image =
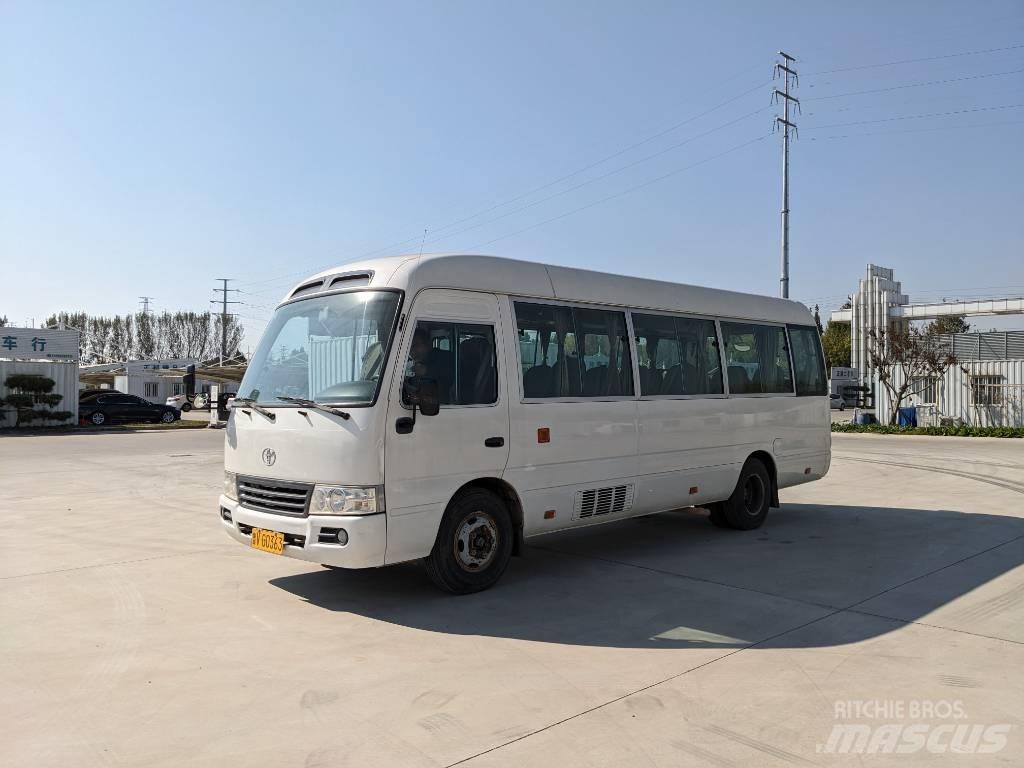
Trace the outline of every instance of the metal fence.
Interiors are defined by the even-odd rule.
[[[1004,332],[992,332],[936,335],[932,337],[937,346],[948,351],[961,361],[1002,360],[1024,359],[1024,331],[1008,331]]]

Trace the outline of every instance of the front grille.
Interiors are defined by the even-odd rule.
[[[239,476],[237,480],[239,501],[245,507],[253,510],[296,517],[308,516],[308,504],[314,486],[309,484]]]

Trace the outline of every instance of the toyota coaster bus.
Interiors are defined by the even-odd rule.
[[[242,380],[226,428],[224,491],[220,498],[221,525],[233,538],[258,550],[340,568],[368,568],[421,559],[435,584],[456,594],[474,592],[494,585],[526,537],[686,507],[705,507],[716,526],[747,530],[760,527],[782,488],[822,478],[830,466],[830,404],[819,335],[809,310],[794,301],[485,256],[426,255],[375,259],[328,270],[299,283],[278,306]]]

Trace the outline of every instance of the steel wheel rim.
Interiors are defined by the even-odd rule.
[[[759,515],[763,506],[765,495],[765,489],[764,484],[760,476],[755,474],[751,474],[746,478],[743,488],[743,496],[744,508],[747,514],[753,516]]]
[[[486,569],[495,559],[500,541],[497,524],[492,516],[483,511],[475,511],[466,515],[456,528],[453,540],[455,558],[460,567],[467,572],[477,573]]]

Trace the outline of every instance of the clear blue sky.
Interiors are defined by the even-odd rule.
[[[1024,103],[1024,72],[1024,53],[1024,48],[819,74],[830,70],[1024,45],[1024,6],[1019,2],[558,2],[46,3],[4,1],[0,7],[0,309],[16,324],[62,309],[121,314],[138,308],[138,295],[152,295],[157,309],[207,308],[216,277],[236,277],[250,345],[292,277],[406,240],[396,251],[416,251],[427,227],[426,250],[469,250],[770,294],[778,288],[780,153],[777,135],[714,157],[770,132],[770,71],[779,47],[798,56],[804,112],[793,154],[792,297],[833,307],[854,289],[867,261],[894,267],[913,298],[1024,292],[1024,108],[1001,108]],[[444,227],[557,180],[664,131],[663,135],[551,186],[455,226]],[[976,79],[836,98],[817,97],[979,75]],[[665,130],[747,91],[732,103],[673,130]],[[634,187],[706,159],[702,164],[630,191]],[[894,118],[976,110],[921,119]]]

